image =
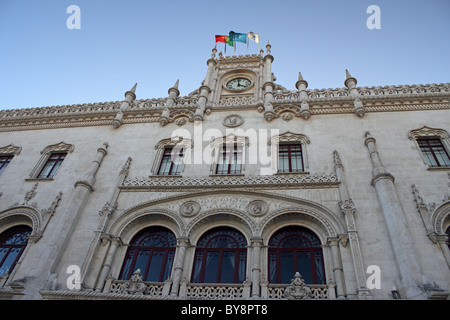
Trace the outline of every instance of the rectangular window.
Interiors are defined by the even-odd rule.
[[[37,177],[38,178],[53,178],[53,177],[62,163],[66,155],[66,153],[52,153],[47,160],[47,161],[41,170]]]
[[[184,149],[175,149],[172,147],[165,147],[163,155],[161,161],[159,170],[157,175],[180,175],[182,170],[184,154]]]
[[[218,163],[216,169],[216,174],[240,174],[242,171],[242,154],[243,152],[242,147],[237,144],[223,144],[219,156]]]
[[[12,160],[13,156],[0,156],[0,174],[2,173],[10,162]]]
[[[431,167],[445,167],[450,166],[450,160],[449,156],[442,143],[440,139],[432,138],[418,138],[417,141],[422,152],[424,156],[426,163]]]
[[[303,172],[302,145],[300,144],[279,144],[278,168],[278,172],[282,173],[291,172]]]

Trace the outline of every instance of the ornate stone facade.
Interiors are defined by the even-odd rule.
[[[444,163],[438,166],[430,165],[418,141],[422,138],[440,140],[442,156],[450,151],[449,132],[450,84],[357,87],[357,79],[346,70],[343,87],[334,89],[311,89],[301,73],[292,91],[277,83],[270,67],[274,60],[268,44],[258,55],[225,56],[214,49],[207,63],[206,75],[199,88],[186,96],[180,96],[178,80],[168,91],[168,97],[157,99],[137,99],[137,85],[126,91],[124,101],[0,111],[0,156],[7,164],[0,174],[0,235],[13,227],[24,225],[32,228],[26,247],[11,269],[0,275],[0,296],[4,299],[393,299],[447,299],[450,288],[450,255],[448,241],[450,226],[449,166]],[[240,283],[202,282],[195,279],[196,251],[204,234],[219,227],[233,228],[246,240],[243,269],[244,277]],[[309,270],[287,274],[288,282],[277,283],[273,273],[276,253],[269,240],[279,231],[292,226],[303,228],[317,237],[323,272],[316,268],[312,283],[306,282]],[[129,279],[121,279],[135,235],[153,225],[171,231],[175,238],[168,274],[159,281],[146,281],[146,270],[136,268]],[[281,171],[280,146],[296,144],[301,151],[301,169]],[[224,174],[216,171],[226,145],[236,145],[235,153],[243,158],[238,170]],[[183,149],[183,163],[175,175],[161,169],[167,156],[166,150]],[[53,154],[66,154],[52,178],[38,178]],[[234,92],[226,86],[227,81],[245,78],[250,85]]]

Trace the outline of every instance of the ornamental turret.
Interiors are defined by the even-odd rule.
[[[113,127],[116,128],[120,127],[122,123],[123,115],[123,111],[124,111],[130,107],[133,102],[136,98],[136,94],[135,94],[137,86],[137,82],[130,90],[125,93],[125,99],[122,103],[118,112],[115,118],[112,122]]]

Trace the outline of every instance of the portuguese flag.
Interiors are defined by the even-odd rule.
[[[218,42],[222,42],[228,44],[228,45],[233,46],[234,45],[233,40],[231,40],[229,36],[223,35],[217,35],[215,36],[215,40],[216,44]]]

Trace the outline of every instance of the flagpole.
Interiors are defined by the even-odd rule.
[[[249,39],[248,34],[246,38],[247,46],[247,56],[249,52]]]

